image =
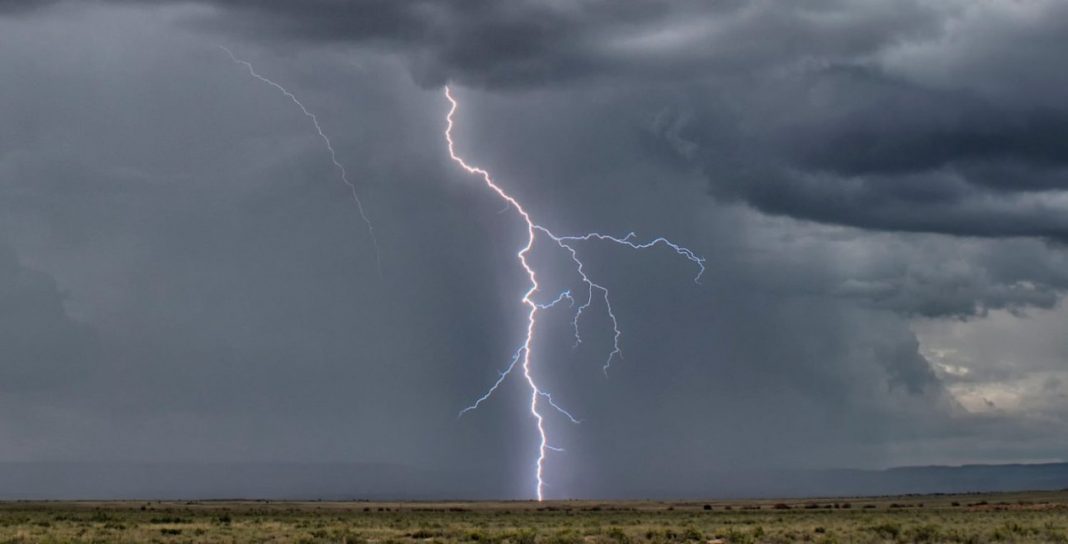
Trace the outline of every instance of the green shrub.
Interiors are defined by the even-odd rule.
[[[916,527],[908,532],[912,542],[922,543],[925,542],[935,542],[939,540],[941,533],[940,529],[937,525],[929,524]]]
[[[901,526],[895,523],[885,523],[868,528],[882,538],[896,540],[902,534],[902,530]]]

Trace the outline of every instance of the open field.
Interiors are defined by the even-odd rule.
[[[575,501],[538,503],[524,502],[439,503],[220,501],[198,502],[0,502],[0,543],[45,542],[346,542],[396,544],[414,543],[529,544],[577,544],[845,542],[874,543],[905,542],[1059,542],[1068,543],[1068,491],[1050,492],[797,500],[641,502]]]

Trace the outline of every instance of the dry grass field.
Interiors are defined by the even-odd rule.
[[[970,543],[1068,543],[1068,493],[1054,492],[796,500],[641,502],[572,501],[539,503],[523,502],[436,503],[221,501],[195,502],[0,502],[0,543],[47,542],[217,542],[221,543],[270,542],[420,544],[637,544],[782,543],[786,542],[857,543],[949,542]]]

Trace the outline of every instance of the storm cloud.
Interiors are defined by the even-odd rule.
[[[673,105],[686,111],[686,120],[673,127],[673,145],[708,176],[714,195],[740,200],[764,212],[867,229],[991,237],[1029,236],[1063,241],[1068,233],[1060,192],[1068,181],[1065,158],[1068,115],[1057,98],[1067,83],[1056,68],[1068,23],[1068,9],[1055,1],[1001,2],[912,1],[893,3],[824,0],[797,5],[765,0],[753,2],[510,2],[201,2],[211,11],[188,18],[190,26],[227,31],[271,44],[322,43],[390,51],[402,55],[416,82],[435,88],[449,81],[486,88],[513,90],[577,85],[596,81],[668,91]]]
[[[387,462],[433,471],[433,489],[464,489],[471,477],[496,481],[492,495],[528,497],[533,436],[521,381],[508,381],[487,405],[459,420],[455,414],[492,384],[513,353],[522,328],[523,277],[513,257],[523,235],[520,223],[449,161],[443,145],[446,82],[462,101],[456,133],[460,153],[488,169],[542,222],[560,234],[595,231],[668,236],[708,258],[708,272],[698,286],[690,263],[666,251],[633,253],[589,243],[580,248],[592,274],[612,290],[625,354],[606,377],[600,369],[612,336],[596,308],[583,318],[584,342],[576,348],[566,310],[548,312],[536,344],[539,378],[583,423],[551,420],[555,443],[567,450],[548,461],[550,497],[666,494],[713,470],[1047,460],[1062,457],[1068,422],[1062,340],[1052,340],[1068,280],[1065,80],[1057,64],[1068,35],[1068,9],[1056,2],[846,1],[607,2],[249,1],[0,3],[0,67],[17,76],[0,82],[0,340],[7,346],[0,372],[0,461]],[[378,276],[371,241],[307,118],[274,89],[248,76],[215,46],[223,44],[292,91],[317,115],[358,187],[380,239],[384,275]],[[561,255],[537,251],[547,292],[580,287]],[[983,333],[999,335],[1001,350],[981,349]]]

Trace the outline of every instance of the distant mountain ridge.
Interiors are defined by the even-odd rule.
[[[792,482],[784,481],[777,490],[773,487],[763,490],[763,494],[787,496],[812,495],[837,496],[925,494],[1036,490],[1056,490],[1068,488],[1068,463],[1046,463],[1042,464],[972,464],[957,466],[914,466],[898,467],[881,470],[850,470],[796,471],[805,481],[793,484],[804,490],[800,493],[792,493],[787,488]],[[805,480],[805,475],[816,476]]]
[[[934,486],[945,488],[947,492],[1034,490],[1051,490],[1068,489],[1068,463],[1042,463],[1040,464],[972,464],[957,466],[922,466],[893,468],[883,471],[887,474],[898,476],[903,480],[921,480],[911,483],[912,487],[921,489],[925,493],[940,492],[930,488]]]
[[[0,500],[125,499],[292,499],[359,500],[503,499],[524,498],[513,483],[483,474],[427,470],[389,464],[229,463],[186,464],[144,463],[0,463]],[[841,469],[819,470],[739,470],[681,474],[651,484],[627,481],[589,484],[589,492],[577,498],[614,499],[641,498],[752,498],[891,495],[1068,489],[1068,463],[900,467],[881,470]]]

